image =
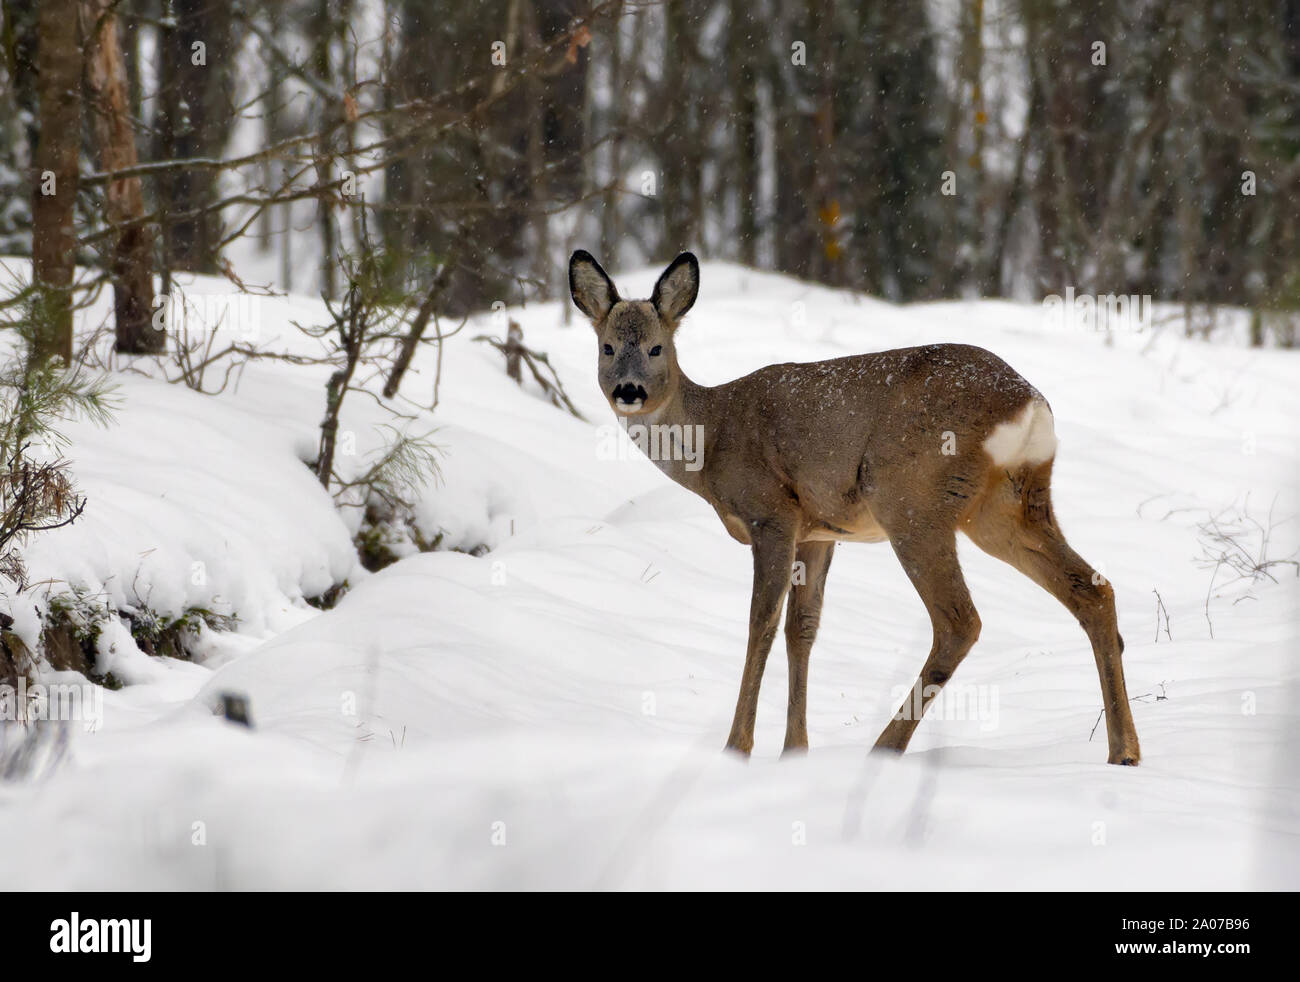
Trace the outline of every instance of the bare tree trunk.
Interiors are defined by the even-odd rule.
[[[321,189],[318,201],[318,225],[321,238],[322,255],[321,266],[321,292],[328,297],[333,297],[336,289],[335,267],[337,248],[333,211],[333,193],[328,186],[334,181],[332,150],[329,139],[325,137],[319,143],[315,157],[318,185]],[[314,26],[316,33],[314,59],[317,78],[329,85],[333,83],[330,49],[333,32],[331,28],[330,0],[319,0]],[[338,108],[322,99],[320,117],[323,121],[333,116]]]
[[[181,113],[181,102],[177,70],[174,58],[165,55],[159,59],[158,110],[154,121],[155,159],[173,160],[176,155],[176,126]],[[173,225],[169,214],[176,205],[177,176],[166,172],[155,179],[154,190],[158,204],[161,277],[160,287],[164,302],[163,306],[164,316],[170,315],[166,301],[172,293],[172,269],[175,255]],[[169,52],[177,42],[176,24],[170,0],[164,0],[163,10],[165,15],[159,25],[157,43],[162,51]]]
[[[326,387],[326,411],[320,427],[321,433],[319,454],[316,464],[317,478],[328,492],[332,480],[341,406],[357,367],[361,360],[367,328],[365,302],[362,298],[360,285],[354,280],[349,286],[346,298],[335,315],[338,321],[339,345],[344,358],[344,363],[331,374]]]
[[[152,264],[153,239],[151,227],[138,221],[145,213],[142,183],[138,176],[110,182],[105,189],[107,224],[120,230],[114,240],[111,264],[115,298],[116,351],[133,354],[154,353],[165,350],[166,334],[152,325],[153,295]],[[86,74],[92,99],[91,112],[101,170],[112,171],[134,167],[138,162],[131,120],[127,74],[119,38],[118,23],[112,0],[83,0],[88,29],[98,28],[98,35],[86,47],[88,61]]]
[[[165,70],[171,92],[160,92],[160,102],[169,109],[165,137],[171,152],[164,159],[220,155],[227,142],[234,114],[232,20],[232,5],[211,0],[167,0],[172,16],[164,20],[162,61],[169,63]],[[218,194],[218,172],[203,168],[177,170],[169,179],[169,208],[184,216],[171,219],[168,248],[175,266],[197,272],[216,273],[219,269],[217,254],[222,236],[221,215],[210,207]]]
[[[266,96],[269,107],[262,117],[261,124],[265,140],[268,145],[274,144],[286,135],[282,121],[285,114],[284,84],[286,73],[283,63],[276,59],[269,58],[266,66],[268,73]],[[275,232],[274,221],[277,209],[267,208],[259,215],[257,226],[259,251],[270,252],[275,244]],[[286,29],[285,24],[284,9],[279,5],[269,5],[266,11],[268,30],[271,37],[282,37]],[[278,173],[283,173],[284,163],[268,158],[260,162],[261,179],[265,187],[272,187]],[[287,290],[289,284],[282,284]]]
[[[534,257],[532,275],[539,282],[542,299],[550,297],[555,286],[549,234],[549,217],[546,210],[549,191],[544,174],[546,167],[544,130],[547,94],[541,79],[534,76],[529,78],[525,88],[529,109],[526,139],[526,152]],[[532,0],[523,5],[521,23],[524,52],[529,54],[542,45],[536,5]]]
[[[688,82],[694,35],[686,3],[669,3],[665,9],[666,26],[665,31],[664,64],[672,67],[664,84],[662,130],[660,135],[663,181],[660,190],[664,218],[662,251],[671,255],[694,244],[695,233],[691,191],[695,177],[690,168],[690,143],[695,137],[691,124]]]
[[[33,178],[33,280],[36,288],[37,336],[32,356],[37,362],[58,356],[71,364],[73,343],[71,291],[75,267],[75,203],[78,187],[78,160],[81,126],[81,53],[78,28],[79,0],[42,0],[38,24],[39,48],[37,59],[40,124]]]
[[[1036,124],[1037,101],[1031,97],[1025,123],[1025,130],[1018,145],[1012,177],[998,216],[997,230],[985,264],[980,287],[981,294],[986,297],[1001,295],[1001,273],[1009,242],[1010,228],[1023,198],[1025,172],[1033,128]]]
[[[965,39],[967,46],[966,64],[972,111],[972,149],[970,173],[975,211],[972,227],[972,268],[977,288],[981,263],[986,262],[984,217],[991,209],[991,182],[985,171],[986,130],[988,118],[983,85],[984,71],[984,47],[983,34],[985,23],[984,0],[973,0],[970,9],[969,33]]]
[[[758,137],[757,132],[758,100],[754,66],[755,32],[758,27],[751,8],[751,0],[729,0],[729,44],[731,59],[731,84],[735,101],[733,115],[736,134],[734,182],[736,189],[737,214],[738,260],[748,266],[756,266],[758,233],[757,212],[759,195],[758,176]]]
[[[338,15],[335,22],[336,39],[340,52],[340,63],[336,76],[342,95],[342,112],[344,117],[342,158],[343,168],[355,176],[357,169],[356,151],[358,138],[358,110],[355,98],[358,80],[356,76],[357,60],[359,44],[353,33],[353,24],[356,13],[355,0],[339,0]],[[365,196],[360,187],[356,187],[348,207],[353,243],[361,243],[366,237]]]
[[[1038,100],[1038,125],[1031,131],[1038,146],[1040,158],[1034,186],[1041,252],[1040,267],[1036,278],[1041,288],[1050,283],[1053,292],[1059,291],[1069,284],[1082,287],[1078,282],[1070,179],[1062,146],[1063,132],[1072,129],[1071,121],[1062,118],[1061,101],[1049,70],[1050,60],[1044,53],[1045,39],[1050,33],[1050,24],[1044,22],[1044,6],[1038,3],[1025,3],[1023,13],[1026,35],[1025,47],[1031,100]]]
[[[612,268],[619,267],[618,252],[622,235],[621,222],[621,210],[624,206],[620,193],[623,176],[623,135],[626,128],[621,95],[625,81],[620,28],[622,13],[621,7],[611,17],[609,25],[609,90],[617,95],[611,99],[607,116],[602,122],[602,136],[612,130],[613,134],[609,141],[609,185],[604,193],[600,219],[601,258]],[[565,304],[565,314],[569,315],[570,305]]]
[[[0,14],[4,20],[0,40],[4,44],[8,83],[12,88],[30,163],[39,137],[38,119],[39,115],[36,62],[38,43],[38,25],[41,3],[37,0],[0,0]]]
[[[820,271],[822,280],[836,286],[842,285],[843,266],[838,237],[840,206],[837,195],[838,186],[835,156],[835,118],[834,95],[836,72],[834,53],[833,4],[828,0],[810,0],[808,7],[810,31],[826,63],[820,70],[820,81],[813,121],[816,135],[815,164],[812,171],[811,196],[816,203],[821,237],[821,249],[813,269]]]

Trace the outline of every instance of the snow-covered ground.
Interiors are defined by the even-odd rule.
[[[69,747],[0,786],[0,841],[8,842],[8,883],[35,888],[683,888],[699,887],[1252,889],[1300,887],[1300,604],[1294,568],[1275,567],[1279,583],[1211,582],[1197,526],[1213,514],[1274,515],[1269,556],[1294,557],[1300,541],[1296,422],[1300,415],[1300,353],[1183,340],[1178,327],[1104,335],[1054,320],[1037,306],[987,301],[897,307],[723,264],[704,264],[701,297],[678,337],[681,365],[698,382],[716,384],[765,364],[952,339],[999,352],[1049,397],[1057,422],[1056,512],[1073,545],[1115,584],[1143,766],[1108,767],[1096,672],[1084,633],[1050,596],[963,540],[960,547],[984,633],[951,684],[947,709],[927,715],[903,759],[866,754],[929,650],[929,620],[887,545],[838,549],[810,674],[808,758],[780,760],[787,676],[779,638],[765,677],[754,756],[747,764],[722,753],[743,659],[751,560],[706,507],[635,454],[607,453],[612,415],[595,387],[595,341],[584,320],[564,326],[559,303],[508,312],[552,362],[590,424],[565,415],[505,378],[498,353],[471,337],[505,328],[486,316],[446,344],[437,412],[415,412],[443,449],[441,482],[427,487],[418,517],[448,545],[490,552],[416,554],[373,576],[358,568],[350,543],[356,516],[338,511],[301,462],[315,455],[325,370],[255,362],[219,397],[120,370],[117,427],[69,424],[75,474],[90,503],[81,522],[35,540],[27,556],[34,578],[57,581],[7,608],[30,636],[41,596],[72,587],[117,609],[148,608],[171,617],[195,605],[239,617],[235,633],[205,635],[202,664],[144,656],[124,628],[104,632],[100,656],[128,686],[104,693],[102,726],[68,728]],[[320,303],[292,296],[257,302],[258,341],[301,347],[290,323],[322,319]],[[358,397],[343,418],[364,460],[383,411]],[[423,354],[403,388],[408,408],[431,402],[433,355]],[[255,728],[232,725],[211,712],[224,691],[247,696]],[[347,578],[353,589],[325,613],[304,602]],[[616,277],[624,294],[648,294],[657,270]],[[193,280],[195,296],[230,292],[224,280]],[[21,738],[9,727],[3,755]]]

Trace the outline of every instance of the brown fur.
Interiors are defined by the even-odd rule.
[[[805,681],[835,541],[889,542],[931,616],[934,643],[919,676],[922,712],[977,640],[981,626],[958,564],[955,536],[959,529],[987,552],[1009,563],[1057,597],[1081,623],[1092,643],[1103,694],[1111,763],[1136,764],[1141,756],[1125,688],[1112,589],[1065,543],[1049,499],[1052,458],[997,466],[983,444],[998,425],[1015,420],[1032,403],[1047,406],[1038,391],[996,355],[975,346],[947,344],[898,349],[813,363],[779,363],[717,387],[696,386],[678,367],[673,340],[677,324],[695,301],[699,266],[689,253],[678,257],[661,278],[650,301],[623,301],[591,255],[578,251],[569,264],[574,301],[591,319],[598,338],[600,384],[616,413],[631,422],[704,428],[702,467],[693,471],[680,460],[655,461],[666,474],[710,503],[733,538],[752,547],[754,572],[747,654],[728,747],[747,755],[752,750],[759,686],[787,595],[786,644],[791,673],[785,751],[807,749]],[[875,747],[902,752],[920,720],[895,719],[885,728]],[[803,563],[805,582],[791,584],[795,559]]]

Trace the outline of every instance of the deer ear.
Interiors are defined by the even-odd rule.
[[[675,322],[687,313],[697,298],[699,286],[699,263],[691,252],[683,252],[671,263],[656,283],[651,301],[662,318]]]
[[[614,285],[606,273],[592,255],[584,250],[577,250],[572,255],[569,266],[569,281],[572,298],[576,306],[594,322],[602,320],[619,298]]]

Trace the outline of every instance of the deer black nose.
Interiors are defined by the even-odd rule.
[[[619,385],[612,391],[612,397],[615,402],[633,403],[639,400],[643,402],[647,399],[647,392],[643,385],[627,382]]]

